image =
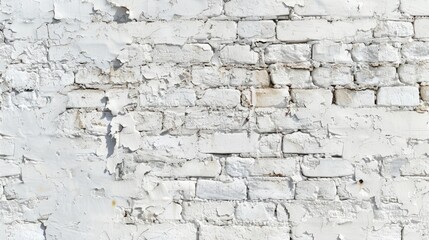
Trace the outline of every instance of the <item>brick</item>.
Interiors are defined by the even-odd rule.
[[[34,72],[28,71],[23,70],[25,69],[21,69],[15,65],[10,65],[7,69],[3,74],[4,78],[9,84],[12,88],[18,91],[20,91],[34,89],[39,85],[40,79],[39,75]]]
[[[420,89],[420,94],[423,101],[429,101],[429,86],[422,86]]]
[[[12,140],[6,139],[0,139],[0,146],[3,146],[0,149],[0,156],[13,156],[15,151],[15,145]]]
[[[425,42],[411,42],[403,45],[402,50],[402,54],[407,61],[409,62],[428,61],[429,59],[429,43]]]
[[[334,158],[306,158],[303,163],[302,168],[302,172],[304,176],[311,177],[335,177],[350,176],[354,174],[354,169],[351,163],[346,160]]]
[[[256,154],[257,157],[277,157],[282,156],[281,148],[282,136],[279,134],[269,134],[267,135],[261,135],[258,142],[258,148]]]
[[[164,164],[159,167],[152,167],[152,168],[149,174],[162,177],[215,177],[219,175],[221,170],[221,166],[218,160],[203,159],[203,161],[197,160],[191,160],[183,162],[179,162],[178,164],[170,165]]]
[[[231,41],[236,39],[237,31],[237,23],[233,21],[216,21],[208,20],[205,25],[206,33],[202,34],[204,35],[207,34],[207,38],[211,40],[220,41]],[[202,39],[205,36],[201,36]],[[218,1],[222,1],[220,0],[215,0]]]
[[[318,89],[292,89],[291,94],[292,101],[296,104],[297,107],[311,107],[330,106],[332,102],[333,96],[332,92],[330,90]]]
[[[122,63],[126,63],[128,67],[129,66],[137,67],[152,61],[152,55],[151,57],[152,47],[148,44],[133,44],[129,46],[127,46],[123,49],[122,49],[117,58]]]
[[[336,139],[319,138],[306,133],[298,132],[293,133],[285,135],[283,139],[283,145],[282,149],[284,153],[312,154],[320,153],[324,153],[334,155],[342,155],[343,151],[343,144],[340,140]]]
[[[417,18],[419,19],[415,19],[414,24],[414,29],[415,35],[414,37],[419,39],[424,38],[429,38],[429,19],[421,18]]]
[[[140,95],[140,102],[141,106],[146,107],[167,106],[171,107],[184,106],[195,106],[196,100],[196,95],[193,89],[176,88],[178,89],[173,89],[166,92],[162,94],[154,94],[152,95],[144,93]]]
[[[229,81],[229,71],[225,69],[221,68],[213,67],[209,67],[196,66],[192,67],[192,83],[196,85],[202,85],[210,87],[216,87],[228,85]]]
[[[368,107],[375,106],[375,92],[371,90],[356,91],[347,89],[339,89],[335,91],[335,96],[336,104],[341,106],[348,107]]]
[[[209,44],[187,44],[181,47],[180,46],[162,45],[156,45],[153,50],[152,55],[153,53],[153,62],[160,63],[170,62],[175,63],[206,63],[210,62],[213,55],[213,52]]]
[[[317,43],[313,45],[312,58],[314,60],[322,62],[335,63],[351,63],[352,61],[350,51],[352,46],[348,45],[339,43],[325,42],[321,42],[323,43]]]
[[[9,162],[6,162],[6,161],[2,159],[2,160],[0,163],[0,177],[19,176],[21,173],[21,169],[17,164]],[[0,156],[4,156],[7,154],[6,151],[3,150],[3,154],[2,152],[0,152]],[[1,143],[4,141],[0,140],[0,144]],[[12,154],[13,156],[13,151]],[[3,145],[2,146],[3,148]],[[6,146],[7,148],[7,145]]]
[[[252,200],[265,200],[269,199],[282,200],[293,199],[294,195],[294,187],[292,182],[287,180],[273,180],[269,181],[261,180],[253,180],[248,183],[249,198]]]
[[[162,127],[162,124],[163,116],[161,112],[155,112],[145,111],[143,112],[135,112],[131,113],[132,116],[136,123],[136,130],[139,131],[160,131]]]
[[[293,88],[305,88],[312,87],[312,83],[310,77],[310,71],[303,69],[293,69],[281,64],[274,64],[269,67],[271,76],[271,80],[274,85],[287,85]]]
[[[103,101],[105,94],[103,91],[93,90],[74,90],[76,91],[72,91],[67,94],[68,98],[67,107],[70,108],[103,108],[105,104]]]
[[[246,186],[242,180],[237,180],[237,179],[231,182],[225,182],[209,180],[198,180],[197,185],[196,193],[197,197],[204,199],[221,200],[239,200],[246,199],[247,189],[246,191]]]
[[[266,238],[268,235],[270,240],[278,240],[289,239],[289,228],[285,226],[274,227],[270,226],[227,226],[229,227],[222,226],[202,225],[201,230],[200,236],[200,240],[220,240],[218,239],[227,240],[241,239],[252,240],[256,240]]]
[[[429,64],[422,62],[424,63],[412,64],[403,64],[399,66],[398,71],[399,77],[402,83],[413,84],[424,82],[429,82]]]
[[[371,19],[365,20],[343,21],[337,21],[329,22],[323,19],[313,19],[315,20],[279,21],[277,25],[277,38],[282,41],[291,42],[302,42],[314,40],[342,40],[349,42],[359,38],[362,33],[368,32],[366,38],[372,37],[372,33],[371,30],[376,27],[376,22]]]
[[[398,49],[388,44],[373,44],[369,45],[359,44],[354,44],[352,51],[352,56],[354,61],[358,62],[379,63],[377,62],[396,63],[400,63],[401,57]]]
[[[257,63],[259,59],[259,54],[254,51],[247,45],[233,45],[231,46],[226,46],[220,50],[220,58],[223,64],[255,64]]]
[[[336,195],[336,185],[334,181],[301,181],[296,184],[296,194],[295,199],[300,200],[307,200],[314,201],[319,199],[324,200],[334,200]]]
[[[155,7],[150,7],[150,3],[149,5],[144,7],[142,12],[133,12],[132,10],[138,9],[132,5],[128,5],[126,9],[131,9],[130,12],[131,13],[130,18],[138,18],[141,13],[143,13],[144,17],[150,19],[157,19],[170,20],[176,18],[204,18],[216,16],[220,15],[222,10],[222,6],[223,2],[219,0],[208,0],[201,2],[196,1],[186,2],[177,1],[179,2],[172,2],[160,3]],[[129,4],[133,4],[131,1]]]
[[[245,203],[240,203],[237,205],[236,212],[236,216],[237,220],[246,223],[260,223],[274,222],[276,221],[275,216],[276,205],[272,203],[251,203],[243,202]]]
[[[400,10],[405,13],[408,14],[416,16],[420,16],[429,15],[429,4],[427,1],[423,0],[401,0]]]
[[[417,106],[419,103],[419,90],[417,87],[406,86],[402,87],[383,87],[378,90],[377,97],[377,105],[384,106]]]
[[[248,40],[246,39],[262,40],[271,39],[275,38],[275,32],[276,24],[272,21],[240,21],[238,24],[238,36],[242,38]]]
[[[269,73],[265,70],[248,70],[244,68],[233,68],[230,72],[230,85],[233,86],[249,86],[262,87],[269,86],[270,82]]]
[[[186,114],[185,119],[185,127],[188,129],[220,130],[227,129],[237,130],[242,129],[242,130],[247,129],[248,124],[246,124],[250,113],[246,111],[231,111],[227,110],[223,111],[216,111],[193,111]]]
[[[312,71],[312,77],[315,85],[319,86],[320,87],[339,86],[343,86],[352,85],[353,83],[353,75],[350,67],[342,66],[331,66],[329,67],[323,67],[317,68]]]
[[[275,44],[268,46],[265,50],[265,63],[272,63],[283,62],[288,63],[301,62],[305,62],[310,60],[311,50],[310,45],[302,44],[292,44],[286,45]]]
[[[429,161],[426,159],[416,159],[412,158],[405,162],[405,164],[399,166],[399,172],[400,176],[427,176],[429,173]]]
[[[210,223],[221,223],[224,221],[231,221],[234,217],[235,203],[230,201],[202,202],[197,202],[191,201],[193,202],[187,202],[183,203],[183,218],[188,221],[196,221],[194,220],[203,221],[207,221]]]
[[[365,0],[358,2],[340,2],[333,0],[325,0],[319,1],[305,0],[300,4],[295,5],[294,10],[298,15],[303,16],[326,16],[330,18],[341,18],[364,17],[373,17],[374,15],[381,16],[395,16],[398,14],[397,11],[400,4],[400,0],[383,0],[377,1]]]
[[[271,176],[290,177],[298,173],[298,169],[297,164],[299,160],[298,158],[294,158],[292,157],[283,159],[275,158],[257,158],[259,159],[245,158],[231,157],[226,159],[226,164],[225,169],[227,174],[234,177],[262,176],[266,177]]]
[[[399,85],[397,73],[395,67],[380,66],[378,67],[363,67],[359,69],[355,72],[355,79],[357,84],[364,87],[369,86],[388,86]]]
[[[170,181],[164,180],[158,184],[159,187],[167,191],[168,195],[172,197],[172,199],[177,201],[180,200],[190,200],[195,198],[196,194],[196,186],[196,182],[194,181],[180,181],[176,180],[174,181]]]
[[[199,148],[201,152],[206,153],[241,153],[252,152],[256,148],[258,140],[258,135],[254,134],[240,133],[216,133],[212,134],[204,134],[200,136],[199,143]]]
[[[286,107],[288,104],[290,97],[289,92],[287,88],[282,88],[284,89],[256,89],[254,95],[253,105],[257,107]]]
[[[240,103],[241,94],[240,91],[233,89],[207,89],[203,94],[201,98],[197,101],[197,105],[201,106],[216,107],[222,107],[231,108],[236,107],[241,104]]]
[[[146,154],[153,154],[159,157],[165,156],[169,157],[173,156],[176,158],[194,158],[197,153],[197,135],[183,136],[179,136],[161,135],[159,136],[143,136],[140,143],[141,149],[145,151]]]
[[[414,33],[413,24],[410,22],[388,21],[380,21],[377,27],[374,31],[374,36],[378,38],[383,37],[410,37],[415,34]]]
[[[88,67],[86,68],[79,68],[76,74],[75,75],[75,83],[87,85],[104,84],[109,82],[109,77],[103,74],[102,73],[100,69],[95,67]]]
[[[267,0],[232,0],[225,3],[225,13],[227,16],[238,17],[255,17],[259,16],[268,17],[272,17],[284,15],[288,15],[290,10],[283,2],[277,0],[273,1]]]

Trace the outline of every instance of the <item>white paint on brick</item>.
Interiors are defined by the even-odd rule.
[[[327,0],[87,0],[83,1],[47,0],[40,1],[2,0],[0,8],[0,239],[11,240],[32,239],[36,240],[107,239],[115,240],[150,239],[216,240],[221,239],[292,239],[296,240],[325,239],[379,239],[404,240],[425,239],[429,234],[426,222],[428,213],[427,195],[429,167],[429,124],[428,120],[429,86],[428,2],[423,0],[367,0],[349,1]]]
[[[419,104],[419,89],[415,87],[383,87],[379,89],[377,96],[377,105],[388,106],[415,106]]]

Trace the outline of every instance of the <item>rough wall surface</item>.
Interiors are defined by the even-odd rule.
[[[0,239],[13,240],[226,240],[230,239],[259,240],[420,240],[429,239],[429,40],[429,0],[225,0],[0,0]]]

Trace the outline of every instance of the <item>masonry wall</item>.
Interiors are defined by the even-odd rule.
[[[173,240],[286,240],[429,240],[429,17],[429,0],[158,0],[0,0],[0,239],[13,240]]]

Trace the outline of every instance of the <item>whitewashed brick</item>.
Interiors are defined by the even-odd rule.
[[[166,177],[215,177],[219,175],[221,171],[221,166],[218,160],[203,159],[203,161],[197,160],[191,160],[184,162],[179,162],[178,164],[170,165],[164,164],[157,168],[152,167],[152,168],[149,174],[157,176]]]
[[[297,14],[303,16],[325,16],[331,18],[336,18],[340,17],[344,18],[359,17],[371,17],[375,15],[378,16],[397,16],[398,8],[400,4],[400,0],[383,0],[377,1],[367,0],[363,0],[359,2],[339,2],[335,0],[323,0],[319,1],[305,0],[300,4],[295,5],[294,9]]]
[[[275,32],[276,24],[272,21],[240,21],[238,24],[238,36],[242,38],[247,40],[248,39],[260,40],[271,39],[275,37]]]
[[[274,226],[227,226],[229,227],[207,225],[203,225],[201,228],[200,240],[220,240],[218,239],[226,240],[242,239],[251,240],[257,240],[266,238],[268,235],[270,240],[282,240],[290,238],[289,235],[289,228],[286,226],[272,227]]]
[[[355,77],[356,83],[362,86],[390,86],[399,84],[397,73],[395,67],[379,66],[381,67],[363,67],[359,69],[355,72]]]
[[[344,86],[351,85],[353,82],[353,75],[350,67],[340,66],[331,66],[329,67],[323,67],[317,68],[312,71],[312,77],[315,85],[319,86],[320,87],[328,87],[332,85],[337,86]]]
[[[383,87],[378,90],[377,97],[377,105],[386,106],[415,106],[419,104],[419,90],[417,87],[406,86],[402,87]]]
[[[290,97],[289,93],[288,88],[284,88],[280,89],[256,89],[254,95],[253,105],[257,107],[286,107],[288,104]]]
[[[291,98],[294,103],[295,103],[297,107],[314,107],[327,106],[331,105],[333,97],[333,93],[329,90],[319,89],[292,89],[291,94]]]
[[[248,1],[242,0],[232,0],[225,3],[225,13],[227,16],[238,17],[251,17],[264,16],[271,17],[284,15],[288,15],[290,10],[282,1],[276,0],[272,1],[268,0],[252,0]]]
[[[194,66],[192,69],[192,82],[196,85],[205,85],[209,87],[216,87],[228,85],[229,81],[228,74],[230,73],[225,69],[214,67],[208,67]]]
[[[262,87],[269,86],[270,82],[269,73],[265,70],[254,70],[250,71],[246,69],[242,68],[233,68],[230,72],[231,76],[230,77],[230,85],[233,86],[251,86]]]
[[[103,101],[105,94],[103,91],[93,90],[76,90],[68,93],[68,98],[67,107],[70,108],[103,108],[105,104]]]
[[[414,26],[415,38],[429,38],[429,19],[423,18],[419,18],[414,20]]]
[[[171,62],[176,63],[205,63],[210,62],[213,55],[213,52],[209,44],[187,44],[181,47],[180,46],[162,45],[156,45],[152,53],[153,61],[159,63]]]
[[[253,152],[257,146],[258,138],[258,134],[236,133],[215,133],[213,134],[204,134],[200,136],[199,143],[199,148],[201,152],[206,153],[240,153]]]
[[[411,15],[420,16],[429,15],[429,4],[427,1],[423,0],[401,0],[400,10],[406,13]]]
[[[255,64],[259,61],[259,56],[256,52],[251,49],[249,45],[234,45],[230,46],[226,46],[220,50],[220,58],[223,64]]]
[[[404,57],[408,62],[427,61],[429,60],[429,43],[425,42],[413,42],[405,44],[404,44],[402,48],[402,54]]]
[[[375,106],[375,92],[371,90],[356,91],[347,89],[339,89],[335,91],[335,96],[336,104],[341,106],[348,107],[368,107]]]
[[[342,155],[343,151],[343,143],[337,139],[317,138],[309,134],[300,132],[296,132],[294,133],[285,135],[283,139],[283,152],[286,153],[312,154],[319,153],[324,153],[334,155]]]
[[[369,45],[361,44],[354,44],[352,51],[352,56],[354,61],[359,62],[367,62],[372,63],[385,62],[396,63],[400,62],[401,58],[400,54],[398,49],[391,45],[387,44],[373,44]]]
[[[288,85],[292,87],[293,88],[305,88],[312,87],[312,83],[310,77],[310,71],[302,69],[293,69],[281,64],[274,64],[269,66],[269,68],[271,76],[271,80],[273,84],[278,85]]]
[[[377,37],[411,37],[414,33],[413,24],[410,22],[388,21],[380,21],[377,27],[374,31],[374,36]]]
[[[237,23],[233,21],[212,21],[210,20],[206,22],[205,28],[207,32],[207,37],[211,40],[222,41],[231,41],[236,39],[237,31]],[[218,1],[222,1],[220,0],[215,0]]]
[[[345,44],[328,42],[321,42],[323,43],[318,43],[313,45],[312,58],[314,60],[322,62],[335,63],[351,63],[352,61],[350,52],[351,48],[351,46]]]
[[[339,40],[352,41],[355,39],[359,38],[362,32],[368,32],[368,36],[364,36],[368,38],[372,36],[371,30],[376,27],[376,21],[370,19],[366,20],[338,21],[329,22],[323,19],[313,19],[315,20],[279,21],[277,25],[277,38],[282,41],[293,42],[301,42],[313,40]]]
[[[336,195],[336,185],[334,181],[301,181],[296,184],[296,194],[295,198],[301,200],[313,200],[313,201],[318,199],[327,200],[334,200]]]
[[[225,221],[231,221],[234,217],[235,203],[230,201],[202,202],[187,202],[183,203],[183,218],[188,221],[193,221],[197,220],[202,221],[207,221],[211,223],[221,223]]]
[[[422,100],[427,101],[429,101],[429,86],[423,86],[420,88],[420,92]]]
[[[142,107],[168,106],[172,107],[179,106],[195,106],[196,99],[196,95],[193,89],[184,89],[177,88],[179,89],[174,89],[162,94],[151,95],[146,93],[140,95],[140,103]]]
[[[4,139],[0,139],[0,146],[1,144],[0,152],[0,156],[13,156],[15,151],[15,145],[13,141],[12,140]]]
[[[245,158],[231,157],[226,159],[226,164],[225,169],[227,174],[234,177],[262,176],[269,176],[290,177],[298,173],[298,169],[297,164],[300,158],[295,158],[291,157],[283,159],[275,158],[257,158],[259,159]]]
[[[0,177],[17,176],[21,174],[21,169],[17,164],[9,162],[7,162],[4,160],[3,159],[0,163]],[[12,154],[5,152],[8,150],[6,149],[2,151],[4,152],[0,152],[0,156],[11,155],[13,155],[13,151]],[[0,139],[0,143],[2,143],[5,141],[1,140]],[[6,144],[5,147],[8,147]]]
[[[225,182],[209,180],[199,180],[197,184],[196,195],[200,198],[204,199],[223,200],[239,200],[246,199],[247,189],[246,191],[246,186],[242,180],[237,180],[237,179],[231,182]]]
[[[423,63],[413,64],[403,64],[399,66],[398,71],[401,82],[409,84],[414,84],[422,82],[429,82],[429,64],[427,63],[421,62]]]
[[[160,131],[162,127],[162,123],[163,117],[162,113],[158,112],[153,112],[145,111],[143,112],[133,112],[132,115],[133,118],[137,124],[136,125],[136,130],[139,131]]]
[[[247,223],[261,223],[274,222],[275,220],[275,215],[276,205],[272,203],[262,203],[258,202],[260,203],[241,203],[237,205],[236,212],[236,217],[239,221]]]
[[[249,198],[252,200],[258,200],[275,199],[280,200],[293,199],[294,195],[294,187],[292,182],[287,180],[270,180],[272,181],[264,180],[253,180],[248,183]]]
[[[284,62],[287,63],[300,62],[304,62],[310,60],[311,50],[310,45],[302,44],[296,44],[286,45],[274,44],[269,46],[265,50],[265,62],[269,64],[270,63]]]
[[[302,172],[304,176],[311,177],[335,177],[350,176],[354,174],[354,168],[351,163],[346,160],[334,158],[308,158],[304,160],[302,167]]]
[[[246,111],[243,112],[239,111],[231,111],[227,109],[223,111],[193,111],[185,115],[185,127],[188,129],[195,129],[214,130],[233,129],[237,130],[242,128],[242,130],[247,129],[248,124],[246,122],[248,118],[250,113]]]
[[[201,98],[197,101],[197,105],[203,106],[214,107],[223,107],[232,108],[237,106],[240,105],[240,98],[241,94],[240,91],[233,89],[207,89],[203,94]]]

